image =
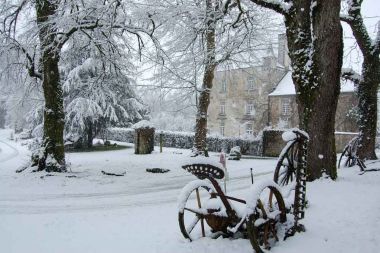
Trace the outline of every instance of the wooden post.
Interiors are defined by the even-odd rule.
[[[161,131],[159,136],[160,148],[160,153],[162,153],[163,149],[163,134]]]

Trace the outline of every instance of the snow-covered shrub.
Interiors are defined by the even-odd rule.
[[[229,156],[229,160],[240,160],[241,156],[241,148],[238,146],[233,147],[230,151]]]

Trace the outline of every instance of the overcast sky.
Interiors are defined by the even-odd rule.
[[[375,37],[378,27],[378,23],[380,20],[380,0],[364,0],[362,7],[362,13],[367,29],[373,39]],[[344,31],[345,55],[344,63],[344,67],[351,67],[357,71],[360,71],[361,67],[361,57],[357,50],[352,51],[351,49],[355,44],[355,40],[352,34],[351,30],[347,24],[343,24]]]

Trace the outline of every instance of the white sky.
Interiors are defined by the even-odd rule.
[[[350,67],[359,72],[361,68],[361,55],[358,50],[358,48],[352,51],[352,48],[356,43],[350,28],[347,24],[343,23],[344,35],[345,50],[344,67]],[[364,21],[368,31],[373,39],[374,38],[378,29],[379,29],[377,24],[380,20],[380,0],[364,0],[362,7],[362,16],[364,17]]]

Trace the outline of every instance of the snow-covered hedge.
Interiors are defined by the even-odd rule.
[[[261,156],[262,150],[261,139],[242,139],[234,137],[209,136],[207,137],[208,149],[210,151],[219,152],[223,149],[228,153],[233,146],[240,146],[242,154]],[[159,147],[160,137],[160,133],[162,133],[163,139],[163,147],[170,147],[187,149],[191,149],[193,146],[194,137],[194,133],[188,132],[179,132],[165,131],[155,130],[155,145]],[[107,131],[107,138],[111,140],[133,143],[134,141],[134,129],[128,128],[109,128]]]

